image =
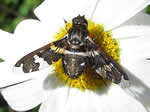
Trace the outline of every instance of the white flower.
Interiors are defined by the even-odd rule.
[[[15,31],[15,34],[4,38],[0,38],[0,56],[6,60],[0,64],[0,85],[1,91],[4,97],[8,103],[14,110],[21,111],[25,111],[33,108],[40,104],[41,106],[39,112],[92,112],[90,111],[97,112],[134,112],[141,112],[150,111],[150,99],[149,95],[150,91],[149,72],[150,74],[149,66],[149,62],[146,58],[150,57],[150,43],[149,45],[150,38],[147,36],[150,36],[150,25],[137,25],[137,23],[132,22],[134,19],[128,22],[129,24],[120,25],[136,14],[149,4],[150,0],[87,0],[54,0],[56,1],[45,0],[34,12],[41,21],[31,20],[27,20],[18,25]],[[83,92],[78,89],[74,88],[70,88],[66,86],[62,86],[58,79],[54,74],[51,67],[40,71],[22,75],[23,74],[14,74],[12,71],[14,64],[22,57],[26,54],[44,45],[48,42],[52,41],[52,36],[58,29],[63,23],[63,19],[70,20],[79,14],[83,14],[97,22],[104,23],[105,27],[105,30],[112,30],[114,37],[120,40],[121,54],[121,63],[124,67],[130,71],[129,75],[130,81],[130,86],[128,87],[123,85],[122,84],[120,88],[118,85],[114,85],[109,88],[106,88],[100,91],[94,91],[86,90]],[[26,80],[30,80],[29,81],[9,87],[9,85],[15,84]],[[131,98],[132,95],[135,99]],[[49,72],[52,75],[48,75]]]

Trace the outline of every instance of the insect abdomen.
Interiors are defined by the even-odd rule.
[[[70,78],[75,79],[79,77],[85,70],[86,68],[86,64],[85,57],[83,56],[79,56],[71,54],[67,54],[69,55],[65,55],[62,61],[63,61],[63,66],[65,74],[69,76]]]

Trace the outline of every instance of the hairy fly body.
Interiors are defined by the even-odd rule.
[[[60,39],[45,46],[36,50],[25,56],[21,59],[15,64],[15,68],[19,68],[25,73],[27,73],[40,70],[43,66],[45,64],[50,65],[55,62],[56,62],[60,59],[62,59],[63,67],[65,74],[69,77],[73,79],[77,78],[89,67],[95,70],[100,77],[107,79],[117,84],[120,83],[121,79],[124,78],[125,80],[129,80],[126,74],[120,65],[112,59],[112,57],[108,55],[99,47],[94,42],[89,36],[88,31],[88,22],[85,18],[84,16],[78,16],[72,19],[72,27],[71,27],[66,35]]]

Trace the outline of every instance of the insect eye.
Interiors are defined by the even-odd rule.
[[[85,62],[84,62],[80,64],[80,66],[84,66],[85,64]]]

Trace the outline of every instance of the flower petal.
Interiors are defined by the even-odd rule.
[[[1,37],[8,38],[6,37],[11,37],[13,34],[7,32],[0,29],[0,33]]]
[[[50,112],[48,111],[57,112],[66,112],[65,109],[65,105],[67,97],[67,87],[63,87],[65,88],[56,88],[58,89],[55,88],[54,90],[50,90],[49,92],[49,96],[47,100],[43,102],[40,108],[39,112]]]
[[[149,36],[144,36],[146,37],[143,37],[131,39],[120,40],[121,54],[121,64],[126,68],[132,73],[136,75],[139,78],[145,82],[145,83],[150,85],[149,76],[150,72],[149,68],[150,64],[148,60],[146,59],[150,57],[150,43],[149,45],[150,40]]]
[[[101,1],[98,6],[93,18],[93,20],[103,23],[104,23],[106,30],[109,30],[114,28],[118,26],[132,17],[147,6],[150,2],[150,0],[101,0]]]
[[[41,70],[39,71],[26,74],[18,74],[13,72],[13,65],[10,63],[5,62],[5,63],[3,62],[1,63],[0,64],[0,73],[1,71],[0,76],[0,89],[3,88],[7,87],[8,86],[13,85],[20,82],[24,82],[25,81],[34,79],[41,76],[46,76],[49,74],[47,73],[52,73],[53,71],[53,67],[50,66],[50,67],[43,70]]]
[[[5,99],[11,107],[13,109],[19,111],[25,111],[31,109],[35,107],[45,100],[43,85],[43,80],[44,82],[45,77],[41,76],[43,77],[39,77],[35,79],[25,82],[21,84],[15,85],[1,90],[2,94],[3,95]]]
[[[148,111],[150,111],[150,99],[149,95],[150,91],[150,85],[149,76],[150,72],[149,68],[150,64],[148,60],[146,59],[150,57],[150,46],[149,42],[150,40],[149,36],[145,36],[145,37],[130,39],[121,40],[120,43],[122,49],[121,60],[121,64],[131,72],[129,74],[130,86],[126,87],[127,86],[122,87],[128,94],[132,96],[143,104]]]
[[[113,37],[117,39],[134,38],[136,38],[146,35],[150,35],[150,26],[149,25],[145,26],[147,25],[125,25],[127,26],[123,26],[112,31],[113,33]]]
[[[1,35],[0,40],[0,58],[4,58],[2,59],[6,60],[10,59],[10,56],[11,54],[9,46],[13,45],[11,44],[13,36],[14,35],[7,32],[0,30],[0,37]]]
[[[22,22],[16,27],[15,33],[12,38],[11,38],[7,36],[7,38],[1,38],[0,50],[2,53],[2,57],[6,58],[5,59],[5,61],[13,62],[15,64],[20,58],[29,53],[32,52],[32,51],[44,46],[45,45],[54,40],[50,35],[49,37],[49,31],[45,28],[41,22],[34,20],[26,20]],[[13,55],[10,54],[13,53]]]
[[[72,95],[73,100],[71,100],[72,103],[76,101],[78,101],[79,102],[74,105],[77,105],[73,110],[80,107],[85,111],[82,112],[86,112],[86,110],[89,110],[89,112],[93,111],[98,112],[104,111],[105,112],[111,112],[109,111],[116,112],[128,112],[137,111],[141,112],[142,111],[144,112],[145,110],[138,102],[134,100],[123,92],[118,86],[114,85],[111,87],[106,89],[109,89],[107,90],[100,90],[95,92],[87,91],[86,92],[82,94],[80,92],[80,94],[76,96],[77,95]],[[139,106],[139,109],[136,108],[136,106]],[[84,105],[84,102],[86,106],[81,106]],[[87,103],[85,102],[88,102],[88,105],[86,105]],[[88,99],[88,101],[86,100],[83,99]],[[128,106],[128,108],[125,107]],[[84,95],[87,94],[89,95]],[[74,99],[79,99],[77,100]],[[82,108],[87,108],[85,109]],[[75,110],[74,112],[76,112]],[[80,98],[77,98],[78,97]],[[124,106],[125,105],[127,106]]]
[[[119,111],[124,112],[134,112],[132,111],[140,112],[144,112],[144,111],[146,112],[145,108],[143,108],[143,106],[138,102],[126,94],[118,87],[116,87],[116,85],[112,87],[108,93],[111,97],[109,98],[111,102],[112,106],[112,109],[116,111],[117,112],[121,112]]]
[[[150,20],[149,22],[150,18],[150,15],[145,13],[145,10],[143,10],[141,11],[133,17],[127,21],[123,24],[120,26],[125,25],[150,25]]]
[[[69,88],[71,89],[67,90],[67,87],[55,90],[55,92],[51,93],[48,99],[41,105],[40,110],[39,112],[47,112],[51,111],[56,112],[78,112],[76,111],[83,112],[92,112],[90,111],[99,112],[111,112],[109,111],[118,112],[134,112],[132,111],[141,112],[145,112],[145,110],[140,103],[130,97],[121,90],[118,86],[115,85],[110,88],[109,88],[108,92],[104,90],[96,92],[90,91],[86,90],[88,91],[83,92],[79,90],[74,88]],[[126,108],[127,107],[129,108]]]
[[[45,23],[50,30],[52,32],[56,32],[59,28],[60,26],[64,24],[64,19],[68,21],[71,21],[72,19],[73,18],[79,15],[79,14],[87,16],[88,11],[91,9],[93,9],[93,5],[94,7],[95,3],[97,0],[87,0],[89,1],[85,0],[55,0],[56,1],[45,0],[39,7],[34,10],[36,11],[34,11],[38,18],[44,23]]]
[[[33,20],[27,20],[25,21],[24,21],[18,25],[15,31],[14,45],[14,53],[13,55],[15,60],[17,61],[22,57],[27,54],[41,47],[42,47],[52,41],[53,41],[53,38],[49,36],[49,32],[41,23],[41,22]]]
[[[83,112],[93,112],[91,111],[98,112],[102,112],[100,111],[108,112],[112,111],[117,112],[130,112],[134,111],[139,112],[145,112],[145,110],[141,104],[134,99],[127,95],[119,86],[115,85],[109,86],[111,87],[106,87],[102,89],[94,91],[90,91],[88,90],[84,91],[84,92],[76,88],[72,88],[64,86],[59,82],[58,78],[54,75],[51,75],[45,80],[44,85],[46,84],[49,87],[44,86],[47,91],[47,97],[48,99],[43,102],[40,108],[40,111],[38,112],[47,112],[51,111],[56,112],[78,112],[76,111]]]
[[[1,71],[0,76],[0,88],[1,88],[11,85],[15,83],[17,83],[28,80],[32,79],[31,75],[26,76],[24,75],[14,75],[12,71],[13,66],[12,68],[11,63],[3,62],[1,63],[0,64],[0,73]]]
[[[150,88],[142,81],[134,75],[128,71],[127,71],[128,73],[129,81],[128,83],[123,81],[122,83],[121,81],[121,85],[120,85],[125,92],[129,95],[136,99],[137,100],[144,106],[147,111],[148,112],[150,111]]]
[[[69,112],[69,107],[71,107],[70,110],[71,108],[72,112],[80,112],[78,111],[83,112],[89,112],[94,111],[91,106],[91,109],[90,106],[90,99],[89,101],[90,97],[93,97],[89,94],[91,93],[86,91],[84,92],[81,91],[81,90],[74,88],[70,88],[68,95],[67,101],[65,102],[67,102],[66,105],[66,111]]]

